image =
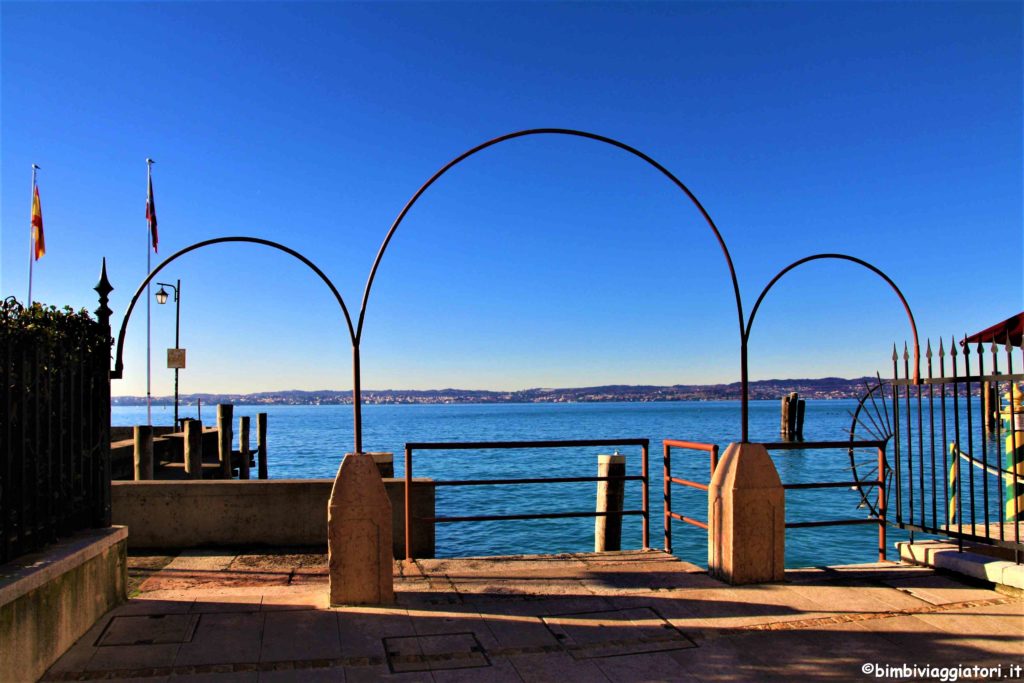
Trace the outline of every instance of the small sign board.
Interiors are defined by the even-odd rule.
[[[186,349],[182,348],[169,348],[167,351],[167,369],[186,369]]]

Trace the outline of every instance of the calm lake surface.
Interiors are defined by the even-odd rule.
[[[651,546],[663,546],[662,440],[668,438],[718,444],[722,450],[740,436],[739,401],[701,402],[364,406],[364,449],[394,452],[396,476],[401,476],[405,442],[422,442],[648,438],[651,442],[650,464]],[[268,412],[268,457],[270,478],[333,478],[343,455],[352,449],[352,411],[350,406],[235,406],[235,416]],[[437,529],[437,556],[455,556],[592,551],[594,518],[440,524]],[[427,451],[414,453],[414,476],[441,479],[468,479],[596,475],[598,455],[612,448],[467,451]],[[437,516],[583,511],[594,510],[596,483],[438,488]],[[787,530],[786,566],[795,567],[870,562],[877,560],[877,526],[864,525]],[[851,480],[850,461],[846,450],[804,450],[772,453],[783,483]],[[834,489],[788,491],[786,516],[788,522],[867,517],[856,490]],[[848,439],[856,400],[807,402],[804,436],[807,441]],[[673,552],[684,560],[707,566],[706,531],[680,522],[673,522]],[[779,401],[752,401],[750,419],[751,441],[779,441]],[[673,475],[700,482],[709,480],[709,463],[705,453],[673,451]],[[705,492],[673,486],[673,511],[702,520],[708,518]],[[623,521],[623,548],[641,546],[640,516],[631,516]],[[145,407],[114,407],[113,424],[145,423]],[[625,509],[640,509],[640,482],[627,482]],[[624,447],[629,475],[641,473],[639,447]],[[154,424],[170,424],[174,413],[171,407],[154,407]],[[204,424],[215,424],[215,407],[203,407]],[[889,556],[895,556],[891,544],[905,535],[889,528]],[[181,415],[196,415],[195,406],[182,406]]]

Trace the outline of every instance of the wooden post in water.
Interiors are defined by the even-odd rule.
[[[1000,401],[995,387],[989,380],[982,383],[983,422],[984,428],[987,433],[991,433],[995,432],[997,422],[1000,418]]]
[[[623,509],[625,480],[597,482],[597,496],[596,511],[611,513],[595,518],[595,552],[614,551],[621,550],[622,515],[610,514],[617,512],[621,513]],[[622,477],[626,475],[626,456],[616,453],[612,455],[598,455],[598,477]]]
[[[258,478],[264,480],[268,479],[267,452],[267,445],[266,441],[267,435],[267,423],[268,413],[257,413],[257,450]]]
[[[154,475],[153,450],[153,426],[137,425],[134,428],[134,477],[135,481],[152,480]]]
[[[250,416],[240,416],[240,424],[239,449],[241,457],[239,471],[239,478],[245,480],[250,479],[250,448],[249,444],[250,428]]]
[[[783,439],[802,439],[802,435],[805,407],[805,401],[799,398],[798,392],[792,392],[781,399],[781,417],[780,432]]]
[[[232,428],[233,404],[217,404],[218,441],[218,455],[221,467],[221,477],[225,479],[233,479],[232,454],[232,445],[233,439]]]
[[[198,420],[185,420],[184,425],[184,466],[189,479],[203,479],[202,443],[202,422]]]

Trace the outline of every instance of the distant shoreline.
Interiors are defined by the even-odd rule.
[[[657,386],[651,385],[610,385],[576,388],[537,388],[514,391],[444,389],[432,390],[363,390],[362,395],[363,403],[367,405],[454,404],[563,403],[637,402],[701,401],[736,400],[740,398],[740,382],[730,384]],[[878,382],[876,378],[863,377],[854,379],[835,378],[750,381],[750,399],[755,400],[777,400],[791,392],[798,392],[802,398],[818,400],[859,398]],[[206,404],[225,403],[260,405],[352,405],[351,390],[330,390],[312,391],[290,390],[241,394],[189,394],[180,396],[179,403],[193,405],[200,400]],[[111,399],[113,406],[146,406],[145,396],[118,396]],[[173,405],[173,395],[152,398],[154,405]]]

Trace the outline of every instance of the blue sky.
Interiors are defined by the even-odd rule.
[[[652,156],[686,183],[712,215],[733,254],[747,311],[773,274],[795,259],[820,251],[846,252],[872,262],[892,276],[914,307],[922,337],[974,332],[1024,308],[1022,166],[1022,5],[1018,3],[128,3],[3,2],[0,6],[1,285],[4,296],[26,297],[31,163],[38,163],[48,253],[35,267],[34,296],[48,303],[96,308],[92,288],[106,256],[117,324],[145,272],[145,159],[152,156],[162,258],[195,241],[225,235],[250,235],[278,241],[307,255],[331,277],[353,311],[386,230],[410,196],[439,166],[480,141],[533,126],[577,128],[622,140]],[[364,388],[490,388],[738,381],[738,334],[729,276],[713,236],[689,201],[655,171],[620,150],[583,140],[543,136],[500,144],[459,165],[426,193],[399,230],[381,265],[367,312],[362,348]],[[182,392],[350,387],[350,347],[340,313],[325,287],[296,260],[252,246],[215,246],[168,265],[158,280],[182,279],[182,345],[190,352]],[[848,264],[822,263],[799,269],[778,284],[759,313],[750,346],[752,378],[869,374],[885,368],[892,344],[910,336],[903,309],[879,279]],[[115,394],[145,394],[145,308],[128,325],[125,379],[113,385]],[[153,306],[154,395],[174,391],[162,350],[173,343],[173,308]]]

